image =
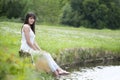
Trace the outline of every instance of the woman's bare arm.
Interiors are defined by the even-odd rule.
[[[34,45],[40,52],[41,50],[41,49],[37,43],[38,42],[34,41]]]
[[[24,25],[23,28],[23,30],[25,34],[27,44],[34,50],[37,50],[37,48],[31,43],[30,38],[30,34],[29,36],[30,30],[30,26],[28,25]]]

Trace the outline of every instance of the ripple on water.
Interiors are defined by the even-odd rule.
[[[96,67],[83,69],[80,71],[75,71],[70,74],[71,75],[61,76],[59,80],[120,80],[120,66],[98,66]]]

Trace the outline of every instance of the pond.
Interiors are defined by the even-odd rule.
[[[110,61],[106,63],[96,63],[98,64],[94,63],[89,63],[82,65],[79,64],[79,66],[75,66],[70,68],[69,71],[72,73],[70,75],[62,76],[61,76],[59,80],[120,80],[120,62],[119,61],[115,62],[114,61]]]

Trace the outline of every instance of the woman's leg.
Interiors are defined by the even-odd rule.
[[[58,65],[54,60],[49,53],[45,52],[44,54],[48,61],[48,63],[52,71],[53,72],[57,71],[59,75],[60,73],[61,75],[64,74],[68,74],[70,73],[66,71],[59,67]]]
[[[48,56],[50,60],[53,64],[56,69],[59,69],[60,67],[58,65],[49,53],[47,53],[47,57]]]
[[[45,52],[43,54],[47,60],[50,67],[52,71],[53,72],[57,70],[59,68],[60,68],[53,59],[49,53]]]

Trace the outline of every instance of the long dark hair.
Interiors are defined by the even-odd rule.
[[[33,24],[31,25],[30,25],[32,30],[34,33],[35,35],[35,25],[36,17],[34,13],[27,13],[26,17],[25,18],[24,24],[29,24],[28,19],[30,18],[28,17],[33,17],[35,20]]]

